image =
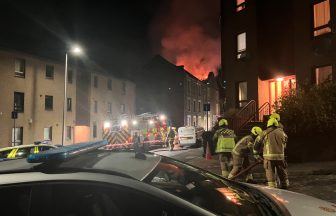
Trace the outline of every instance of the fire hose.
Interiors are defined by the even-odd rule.
[[[245,173],[249,172],[249,171],[258,165],[263,163],[263,159],[258,159],[257,161],[246,168],[242,170],[237,174],[234,176],[228,179],[233,180],[237,178]]]

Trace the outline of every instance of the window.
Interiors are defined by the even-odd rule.
[[[319,67],[315,69],[315,73],[316,83],[318,85],[322,83],[327,81],[331,81],[332,79],[332,66],[328,65],[330,66]]]
[[[52,65],[46,65],[46,71],[45,75],[47,79],[54,79],[54,66]]]
[[[44,129],[44,140],[47,141],[51,141],[52,139],[52,127],[47,127],[45,128]]]
[[[202,116],[198,116],[198,125],[199,127],[203,127],[202,120]]]
[[[12,146],[16,146],[24,144],[23,143],[23,127],[15,127],[17,128],[13,128],[12,131]]]
[[[191,116],[189,114],[187,117],[187,126],[191,126]]]
[[[201,89],[201,85],[198,85],[198,95],[201,96],[201,91],[202,93]]]
[[[67,111],[72,111],[72,98],[67,98]]]
[[[66,136],[68,140],[71,140],[72,138],[72,130],[71,126],[67,126],[66,129]]]
[[[122,82],[122,94],[125,95],[126,93],[126,83],[124,82]]]
[[[72,70],[68,70],[67,77],[68,83],[71,84],[73,83],[73,71]]]
[[[25,60],[23,59],[15,59],[15,77],[18,77],[25,78]]]
[[[125,104],[121,104],[121,113],[124,114],[126,109],[125,106]]]
[[[24,111],[24,93],[20,92],[14,92],[14,110],[20,113],[23,113]]]
[[[238,106],[241,107],[245,106],[247,103],[247,82],[239,82],[238,85]]]
[[[94,113],[98,113],[98,102],[96,101],[94,101]]]
[[[193,104],[193,112],[196,112],[196,101],[194,99]]]
[[[246,32],[242,33],[237,36],[237,59],[241,59],[245,57],[246,57]]]
[[[108,78],[107,85],[108,90],[112,90],[112,81],[113,80],[109,79]]]
[[[198,101],[198,112],[201,112],[201,101]]]
[[[238,12],[244,10],[246,7],[246,0],[236,0],[236,11]]]
[[[112,103],[108,102],[107,111],[107,113],[112,113]]]
[[[319,1],[318,3],[314,4],[314,36],[317,36],[332,32],[331,31],[330,18],[330,1],[328,0],[324,0],[326,1]]]
[[[196,127],[197,125],[197,116],[193,116],[193,126]]]
[[[189,79],[187,82],[187,94],[190,95],[191,93],[191,83]]]
[[[97,138],[97,125],[95,121],[93,124],[93,138]]]
[[[191,110],[191,102],[189,98],[187,101],[187,106],[189,113]]]
[[[46,95],[45,98],[45,110],[53,110],[53,96]]]
[[[97,88],[98,88],[98,77],[96,76],[94,76],[94,87]]]

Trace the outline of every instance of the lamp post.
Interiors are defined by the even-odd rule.
[[[65,141],[65,132],[66,134],[65,127],[66,121],[67,103],[67,87],[68,69],[68,52],[74,54],[74,55],[78,55],[82,54],[82,50],[79,46],[75,45],[70,50],[65,53],[65,69],[64,86],[64,90],[63,107],[62,124],[62,146],[64,145]]]

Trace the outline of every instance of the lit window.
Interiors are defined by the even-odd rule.
[[[237,59],[240,59],[245,57],[246,55],[246,32],[242,33],[237,36]]]
[[[331,31],[330,22],[330,4],[329,0],[327,0],[314,4],[314,36],[317,36],[332,32]]]
[[[239,82],[238,85],[238,106],[241,107],[245,106],[247,103],[247,82]]]
[[[18,77],[24,78],[25,76],[25,60],[23,59],[15,59],[15,76]]]
[[[51,141],[52,139],[52,127],[46,127],[48,128],[44,128],[44,140],[47,141]]]
[[[13,128],[12,131],[12,146],[16,146],[24,144],[23,143],[23,127],[15,127],[17,128]]]
[[[236,11],[238,12],[244,10],[246,7],[246,0],[236,0]]]
[[[331,81],[332,79],[332,66],[326,66],[322,67],[319,67],[315,69],[316,84],[318,85],[322,83],[327,81]]]

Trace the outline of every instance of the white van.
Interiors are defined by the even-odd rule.
[[[196,144],[196,131],[195,127],[191,126],[186,126],[188,127],[182,127],[178,128],[178,131],[179,143],[181,147],[191,146],[195,144]]]

